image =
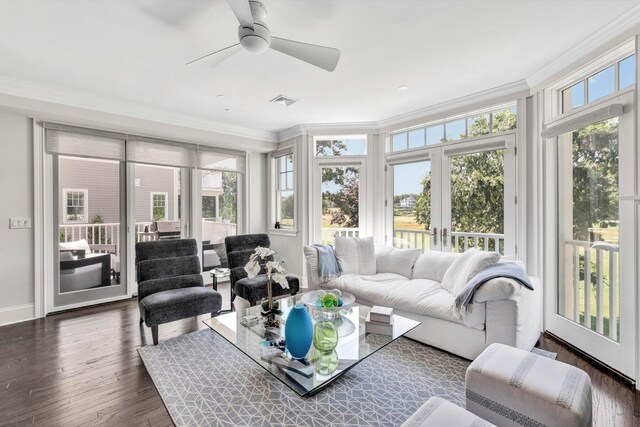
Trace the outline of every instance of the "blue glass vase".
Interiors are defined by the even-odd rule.
[[[291,308],[285,323],[285,339],[287,349],[293,358],[300,359],[305,357],[311,346],[313,338],[313,327],[312,320],[307,310],[303,305],[298,304]]]

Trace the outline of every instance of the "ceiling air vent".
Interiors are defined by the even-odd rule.
[[[276,96],[278,97],[273,98],[270,102],[278,104],[285,106],[289,106],[293,104],[299,100],[287,96],[281,95]]]

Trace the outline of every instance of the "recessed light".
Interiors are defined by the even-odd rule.
[[[402,91],[404,91],[408,89],[408,86],[406,85],[402,85],[398,87],[397,90]]]

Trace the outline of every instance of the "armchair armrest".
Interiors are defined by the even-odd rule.
[[[520,292],[522,285],[515,280],[503,277],[499,277],[488,281],[478,288],[473,297],[473,302],[478,303],[497,300],[508,299]]]

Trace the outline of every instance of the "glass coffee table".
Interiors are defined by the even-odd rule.
[[[336,349],[338,360],[337,368],[331,374],[323,375],[316,371],[318,357],[314,356],[315,349],[312,345],[305,359],[297,360],[293,359],[285,352],[279,351],[276,344],[284,338],[284,326],[289,311],[295,304],[300,303],[301,295],[278,299],[282,313],[276,316],[274,324],[279,325],[265,328],[260,305],[221,315],[204,321],[204,323],[283,383],[301,396],[310,396],[317,393],[369,356],[418,326],[421,323],[398,315],[394,315],[393,332],[391,336],[365,333],[365,320],[371,308],[366,306],[355,304],[339,312],[333,321],[337,327],[339,339]],[[322,313],[307,307],[315,325],[316,321],[325,320]],[[246,322],[250,317],[254,322]]]

